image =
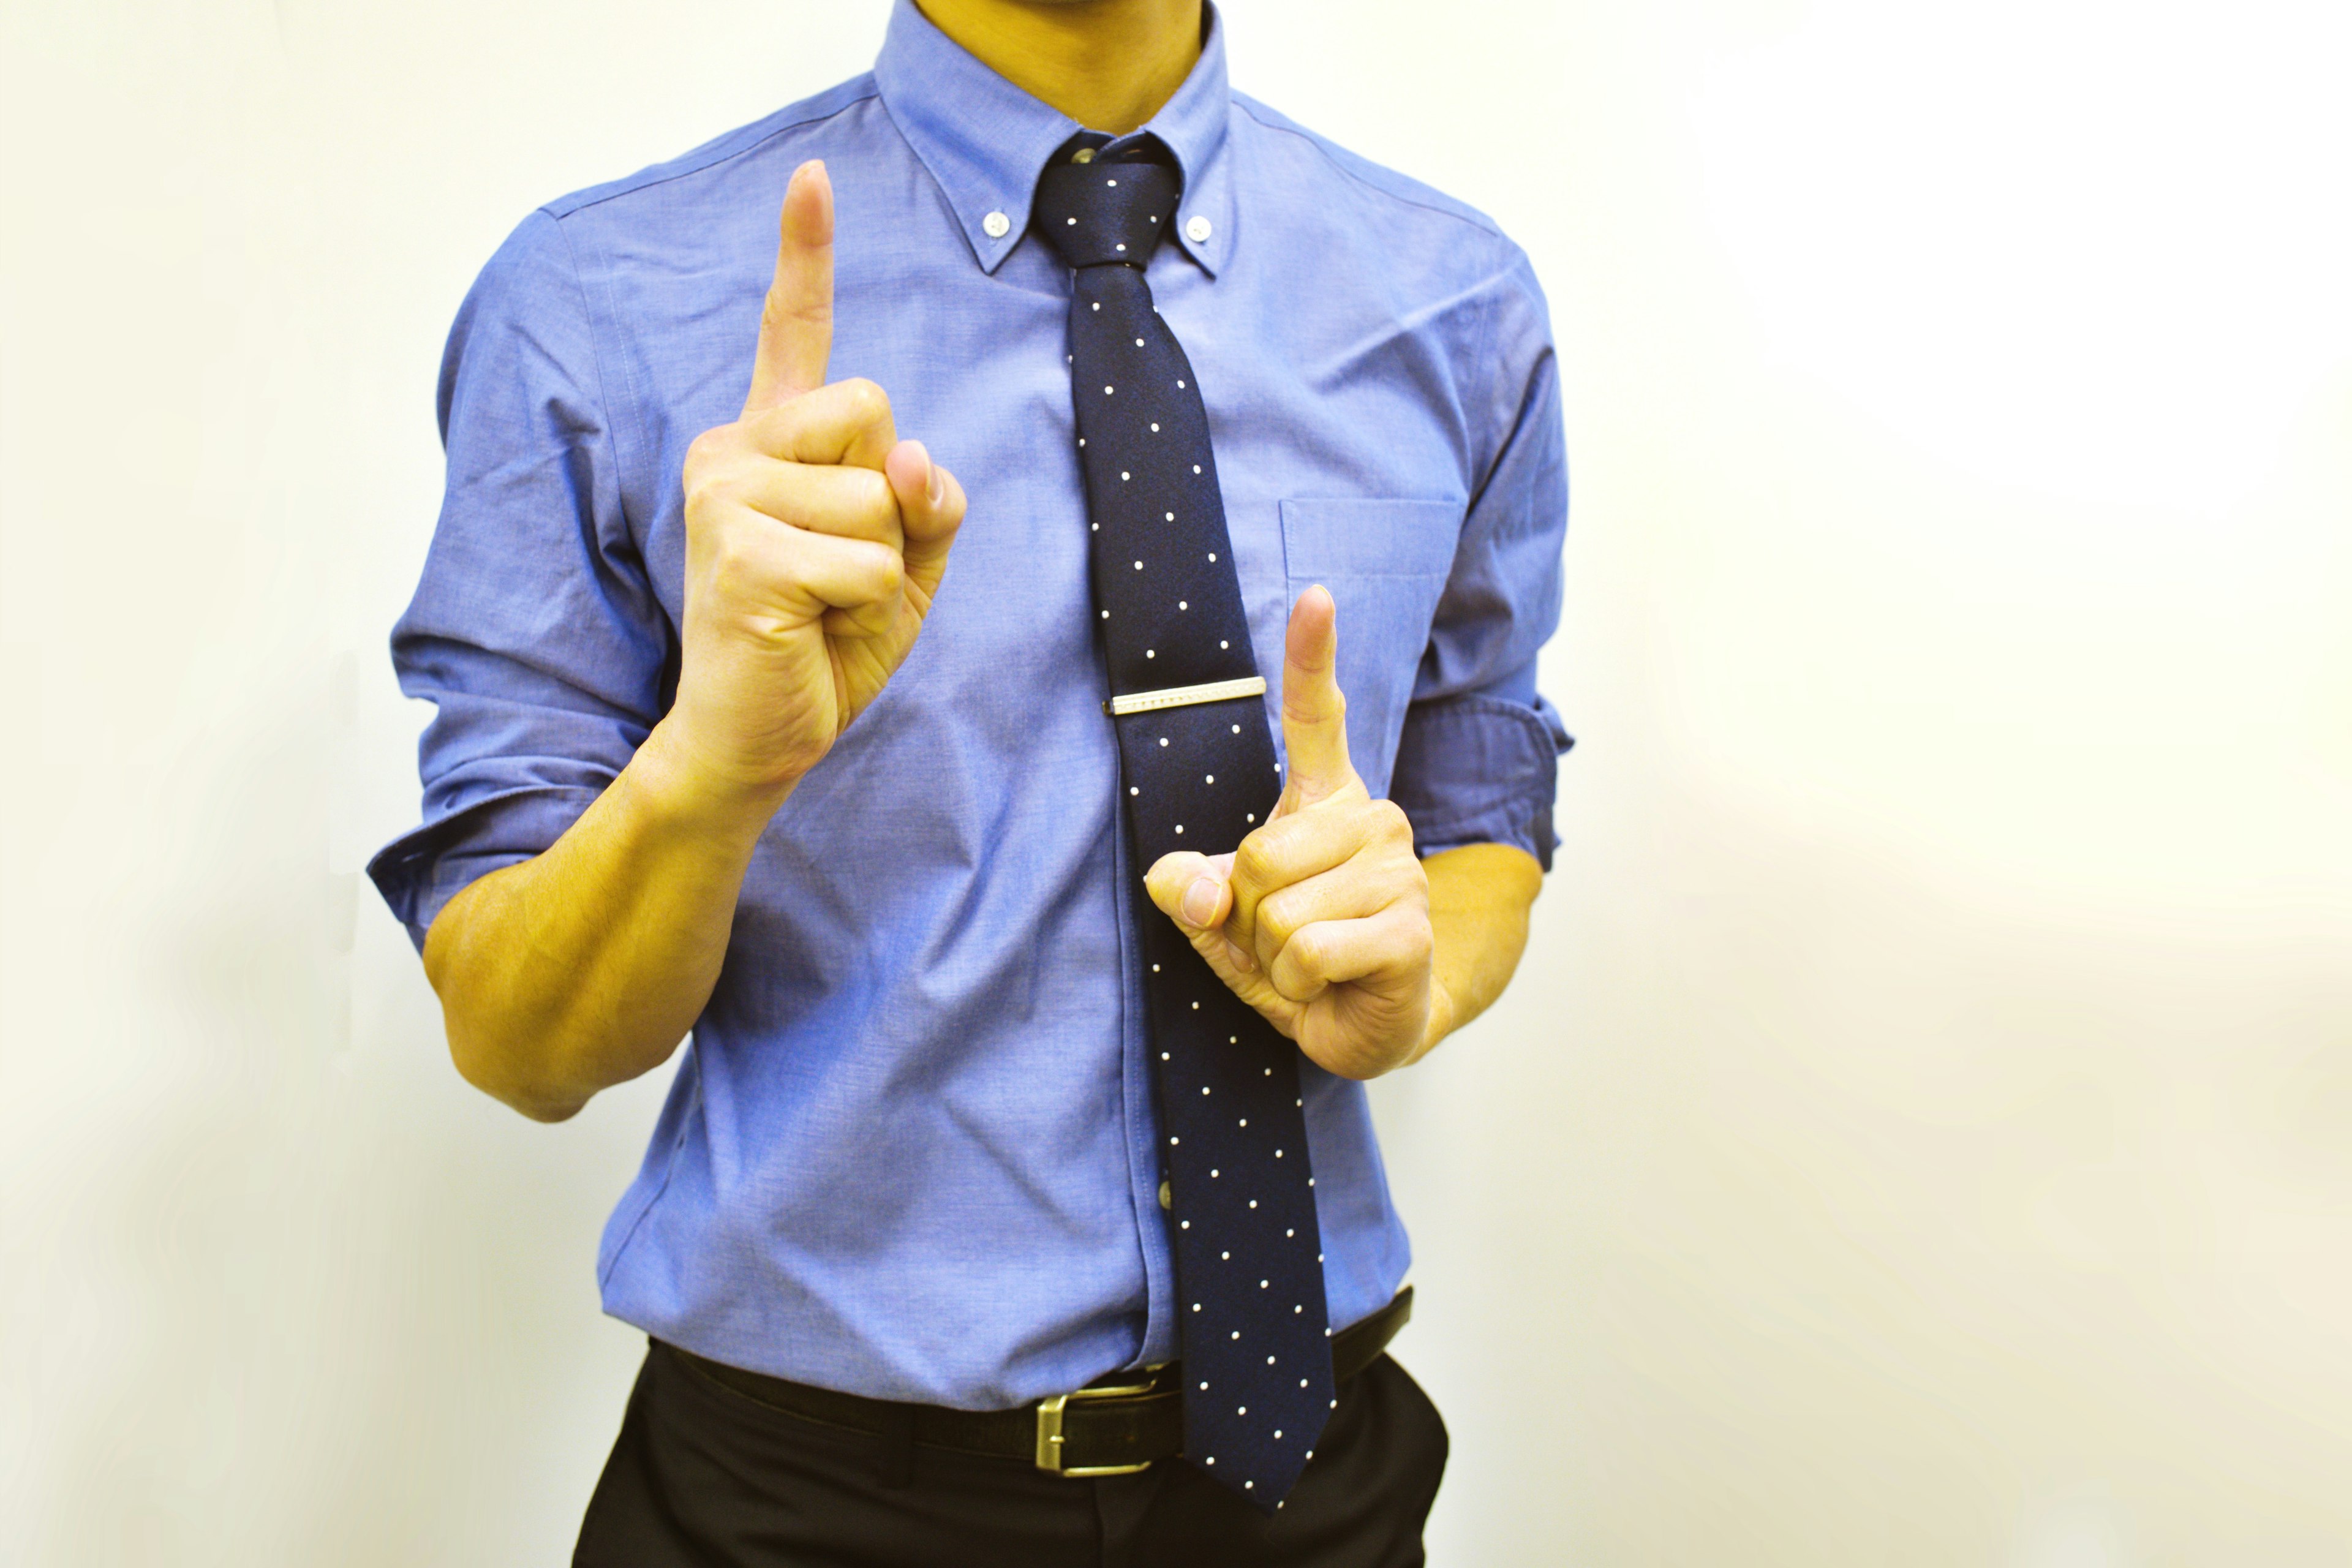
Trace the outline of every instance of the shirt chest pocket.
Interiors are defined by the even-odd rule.
[[[1351,498],[1282,500],[1280,510],[1289,602],[1317,582],[1331,592],[1337,607],[1338,679],[1348,701],[1348,728],[1351,759],[1374,795],[1385,794],[1413,683],[1452,563],[1465,511],[1461,501]]]

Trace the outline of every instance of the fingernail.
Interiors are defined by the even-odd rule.
[[[1255,973],[1257,967],[1254,955],[1244,949],[1228,939],[1225,943],[1229,962],[1239,971],[1244,973]]]
[[[942,470],[936,461],[930,459],[926,452],[927,468],[926,493],[928,502],[932,506],[937,507],[943,499],[944,484]]]
[[[1181,910],[1187,922],[1196,927],[1206,927],[1213,918],[1219,899],[1220,886],[1213,877],[1198,877],[1188,888],[1181,901]]]

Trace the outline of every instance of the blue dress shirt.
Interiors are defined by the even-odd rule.
[[[370,871],[415,941],[462,886],[548,848],[624,766],[667,706],[676,675],[683,582],[682,458],[692,438],[740,409],[787,177],[803,159],[824,158],[837,195],[837,321],[831,374],[870,376],[972,498],[939,597],[904,667],[774,816],[751,861],[721,975],[684,1057],[641,1172],[609,1221],[599,1265],[606,1310],[666,1340],[735,1365],[874,1396],[977,1408],[1010,1406],[1173,1353],[1172,1286],[1130,919],[1142,894],[1116,817],[1118,768],[1089,604],[1087,533],[1065,358],[1069,272],[1026,228],[1038,172],[1077,125],[990,71],[900,0],[874,71],[662,165],[541,207],[490,260],[457,318],[439,389],[447,493],[418,591],[392,639],[404,690],[438,704],[421,745],[425,825],[381,852]],[[1182,208],[1148,272],[1155,299],[1200,374],[1258,666],[1279,672],[1287,605],[1313,582],[1334,593],[1351,751],[1367,784],[1408,810],[1423,852],[1479,840],[1517,845],[1548,860],[1559,726],[1533,689],[1534,658],[1557,621],[1566,496],[1558,388],[1543,300],[1524,255],[1478,213],[1338,149],[1229,88],[1213,13],[1197,68],[1150,126],[1181,164]],[[1360,1085],[1303,1068],[1332,1322],[1343,1326],[1389,1300],[1409,1265]]]

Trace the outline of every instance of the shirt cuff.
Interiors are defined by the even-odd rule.
[[[551,846],[585,811],[599,791],[573,786],[532,785],[489,795],[397,837],[373,857],[367,873],[421,953],[431,923],[448,901],[473,881],[495,870],[532,858]]]
[[[1413,826],[1416,851],[1422,858],[1472,843],[1500,843],[1524,849],[1549,871],[1555,845],[1553,817],[1558,757],[1574,744],[1556,712],[1539,694],[1529,704],[1484,694],[1467,694],[1415,704],[1407,713],[1389,793]]]

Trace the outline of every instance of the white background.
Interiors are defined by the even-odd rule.
[[[1544,673],[1582,744],[1562,768],[1560,853],[1517,985],[1489,1018],[1377,1093],[1423,1302],[1399,1351],[1450,1415],[1455,1458],[1431,1538],[1440,1565],[2352,1564],[2352,14],[2332,0],[1233,0],[1235,81],[1343,142],[1484,206],[1534,253],[1561,338],[1575,490],[1566,619]],[[357,870],[415,812],[414,732],[383,648],[426,544],[439,485],[431,399],[442,333],[474,269],[538,201],[656,160],[863,68],[881,34],[881,0],[18,1],[0,11],[0,1562],[33,1567],[560,1564],[642,1343],[595,1310],[593,1239],[641,1150],[661,1074],[547,1130],[466,1089],[447,1066],[415,957]]]

